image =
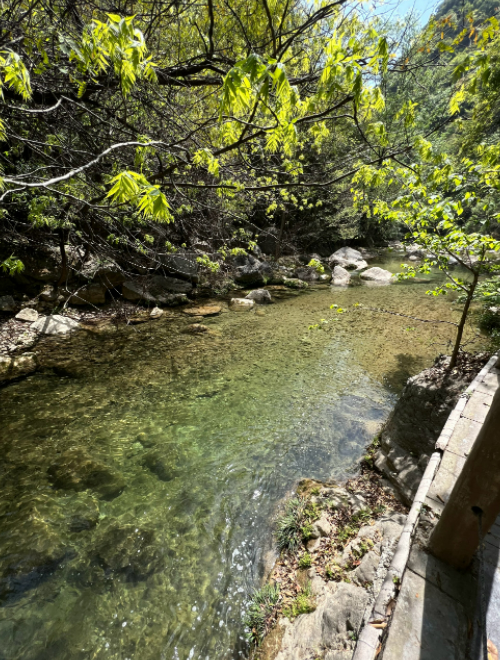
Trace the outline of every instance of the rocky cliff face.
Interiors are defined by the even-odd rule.
[[[448,367],[450,358],[446,356],[439,356],[431,367],[409,379],[400,398],[382,432],[380,447],[375,457],[375,465],[396,488],[401,497],[406,504],[411,504],[434,446],[447,419],[462,393],[484,365],[489,356],[483,352],[474,356],[462,352],[456,369],[450,371]]]

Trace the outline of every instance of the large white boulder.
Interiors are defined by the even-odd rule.
[[[388,271],[379,267],[373,267],[368,269],[361,273],[360,278],[366,282],[369,283],[382,285],[389,284],[392,282],[397,281],[397,277]]]
[[[35,322],[38,318],[38,313],[35,309],[29,308],[24,308],[17,314],[16,314],[15,318],[22,321]]]
[[[363,255],[359,251],[349,247],[342,247],[331,255],[328,260],[331,267],[338,265],[346,269],[355,270],[361,270],[368,267],[367,262],[363,259]]]
[[[80,323],[70,318],[59,315],[53,315],[51,316],[42,316],[30,326],[32,330],[34,330],[42,334],[53,335],[67,335],[72,331],[80,328]]]
[[[347,286],[350,282],[351,276],[347,269],[338,265],[334,267],[332,275],[332,279],[331,284],[334,286]]]
[[[254,300],[250,300],[245,298],[232,298],[229,303],[229,309],[233,311],[248,311],[253,308],[255,303]]]

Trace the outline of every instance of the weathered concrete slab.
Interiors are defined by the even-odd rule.
[[[386,647],[383,656],[383,660],[466,660],[468,620],[462,605],[416,573],[407,569],[401,591],[399,595]]]
[[[458,572],[458,571],[426,552],[418,546],[413,546],[408,563],[408,568],[421,577],[433,584],[447,595],[464,605],[466,609],[470,603],[474,603],[477,588],[475,578],[471,572],[465,573]]]
[[[446,451],[440,465],[427,496],[444,504],[445,504],[448,500],[457,478],[465,462],[465,458],[452,452]]]
[[[498,388],[500,384],[500,373],[497,369],[493,369],[487,374],[483,377],[476,387],[476,392],[485,393],[493,396]]]
[[[467,403],[462,414],[462,417],[466,417],[482,424],[484,421],[489,411],[493,397],[492,394],[488,393],[480,392],[476,390]]]
[[[460,456],[465,457],[467,456],[482,426],[481,423],[466,417],[461,417],[456,423],[452,434],[447,444],[446,451],[450,451]]]

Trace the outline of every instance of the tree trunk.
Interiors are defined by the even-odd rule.
[[[473,280],[467,295],[467,298],[463,310],[459,325],[458,326],[456,339],[450,364],[450,369],[453,369],[456,365],[457,359],[461,344],[463,333],[469,310],[472,299],[478,282],[479,274],[478,272],[474,272]]]
[[[67,256],[65,248],[65,240],[64,231],[61,227],[58,231],[59,233],[59,245],[61,257],[61,274],[58,283],[59,287],[67,278],[68,271],[67,262]]]
[[[286,212],[282,210],[281,216],[281,220],[279,232],[277,239],[275,251],[275,258],[277,262],[281,254],[281,249],[282,239],[284,231],[286,216]]]

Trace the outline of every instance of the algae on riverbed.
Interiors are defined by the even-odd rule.
[[[265,315],[224,313],[204,320],[210,331],[194,336],[179,332],[184,322],[166,315],[153,323],[126,328],[110,335],[90,334],[64,340],[44,339],[40,346],[40,361],[49,371],[10,385],[0,392],[3,416],[0,548],[0,655],[11,660],[233,658],[245,649],[242,615],[248,596],[261,577],[265,552],[270,546],[270,521],[278,502],[303,475],[323,480],[345,476],[387,414],[406,377],[428,365],[452,336],[453,326],[435,326],[363,311],[338,316],[327,331],[307,331],[308,326],[331,314],[330,304],[352,309],[354,302],[391,309],[425,318],[455,319],[449,300],[425,297],[426,284],[400,284],[378,289],[355,287],[344,290],[312,288],[267,307]]]

